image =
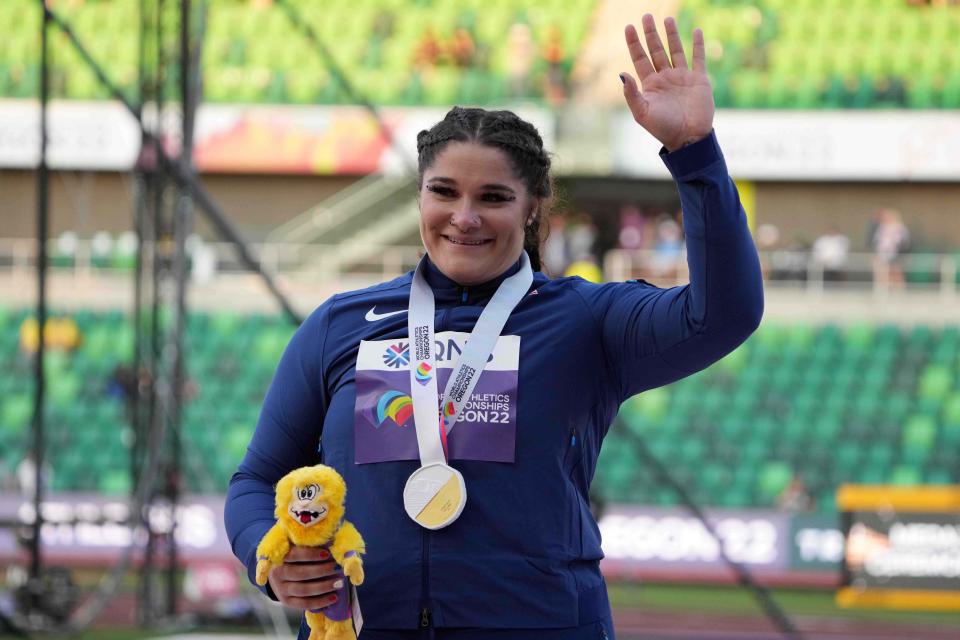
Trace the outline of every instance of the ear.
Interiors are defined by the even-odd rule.
[[[530,208],[525,219],[525,226],[531,226],[536,221],[539,216],[542,202],[542,198],[534,198],[531,202]]]

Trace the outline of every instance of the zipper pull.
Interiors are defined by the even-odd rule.
[[[430,614],[427,608],[423,608],[421,612],[420,623],[420,628],[428,628],[430,625]]]

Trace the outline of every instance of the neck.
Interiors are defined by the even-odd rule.
[[[427,282],[434,288],[444,288],[479,289],[498,286],[502,281],[518,272],[522,264],[521,255],[517,256],[515,260],[494,277],[483,280],[468,280],[456,279],[447,274],[427,255],[424,272]]]

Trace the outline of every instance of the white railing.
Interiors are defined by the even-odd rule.
[[[815,294],[828,290],[839,291],[871,291],[880,295],[895,291],[938,291],[945,296],[956,296],[958,291],[957,272],[957,256],[949,254],[922,253],[906,254],[894,264],[880,260],[871,253],[850,253],[840,269],[828,269],[805,252],[788,250],[760,252],[760,260],[767,288],[786,288],[802,290]],[[610,250],[605,254],[603,264],[604,278],[609,281],[620,281],[639,277],[660,286],[672,286],[689,282],[689,273],[684,252],[673,260],[666,260],[655,251]]]
[[[786,250],[760,253],[767,288],[799,289],[814,294],[826,291],[872,291],[879,295],[897,291],[939,292],[946,297],[958,296],[957,256],[949,254],[919,253],[904,255],[896,265],[883,262],[868,253],[851,253],[840,270],[829,270],[805,253]],[[338,245],[275,243],[252,243],[252,250],[268,273],[293,278],[315,278],[336,281],[344,277],[361,277],[372,281],[393,278],[413,268],[424,251],[420,246],[377,246],[348,258],[343,256]],[[684,253],[671,260],[666,260],[655,251],[628,251],[614,249],[604,255],[602,267],[605,280],[614,281],[641,278],[659,286],[683,284],[690,280]],[[111,257],[95,255],[89,240],[77,241],[75,251],[70,259],[56,253],[56,242],[51,240],[48,250],[52,263],[51,272],[80,278],[128,274],[129,268],[118,269],[111,266]],[[36,242],[29,239],[0,239],[0,275],[30,276],[36,268]],[[229,243],[202,243],[203,251],[211,252],[216,274],[238,274],[248,272]]]

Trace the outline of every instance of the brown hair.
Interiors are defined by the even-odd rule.
[[[516,174],[523,181],[531,196],[541,200],[541,205],[534,214],[531,224],[524,226],[524,247],[530,258],[532,268],[537,272],[542,269],[540,255],[542,220],[550,213],[550,203],[553,193],[553,181],[550,171],[551,161],[543,146],[542,138],[535,127],[512,112],[505,110],[490,111],[479,108],[465,108],[457,106],[451,109],[442,120],[428,130],[422,130],[417,137],[418,163],[418,190],[422,185],[423,175],[450,141],[465,142],[474,142],[502,149],[510,159]]]

